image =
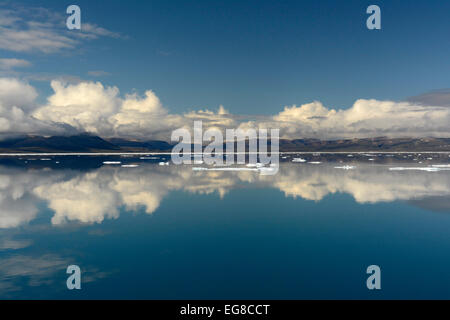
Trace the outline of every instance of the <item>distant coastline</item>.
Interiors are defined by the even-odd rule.
[[[11,157],[34,156],[120,156],[125,155],[134,156],[157,155],[166,156],[172,154],[169,152],[119,152],[109,153],[99,152],[77,153],[66,152],[58,153],[41,153],[37,152],[35,153],[0,153],[0,157]],[[277,153],[284,155],[307,154],[312,154],[310,155],[319,154],[331,155],[336,154],[336,155],[349,154],[416,154],[421,153],[424,154],[450,154],[450,151],[390,151],[392,152],[384,151],[359,151],[355,152],[339,151],[323,151],[319,152],[307,151],[281,151]],[[238,152],[231,152],[229,154],[243,154]],[[197,153],[192,152],[191,155],[196,155]],[[253,154],[248,152],[247,152],[244,154]],[[226,152],[220,154],[228,154]],[[255,154],[259,154],[258,152]]]
[[[11,138],[0,141],[0,156],[17,155],[32,155],[37,154],[46,155],[124,155],[157,154],[166,155],[170,154],[174,145],[164,141],[156,140],[140,141],[115,138],[107,139],[87,134],[82,135],[45,137],[39,136],[26,136]],[[450,151],[450,138],[396,138],[379,137],[375,138],[349,139],[328,140],[308,139],[279,139],[279,153],[353,153],[357,152],[374,153],[392,153],[396,152],[413,153],[440,152],[445,153]],[[225,145],[222,152],[226,153]],[[193,151],[195,146],[191,145]],[[189,145],[185,146],[189,149]]]

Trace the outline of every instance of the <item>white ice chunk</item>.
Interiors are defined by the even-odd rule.
[[[121,161],[104,161],[103,164],[111,165],[120,164],[121,164]]]

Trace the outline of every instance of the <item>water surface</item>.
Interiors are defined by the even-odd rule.
[[[284,157],[277,175],[262,175],[254,171],[195,171],[192,165],[158,165],[168,156],[130,157],[7,157],[0,160],[0,297],[4,299],[91,299],[307,299],[450,298],[450,172],[446,166],[450,162],[447,154],[355,155],[332,156],[302,155],[308,162],[292,162],[292,155]],[[382,290],[370,292],[366,286],[366,267],[373,264],[380,265],[382,272]],[[79,265],[82,271],[82,289],[69,291],[66,286],[66,267],[71,264]],[[107,165],[103,161],[122,162]]]

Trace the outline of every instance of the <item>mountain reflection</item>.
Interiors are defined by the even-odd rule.
[[[223,200],[229,190],[250,187],[273,188],[280,190],[287,197],[318,201],[330,194],[343,193],[351,195],[358,203],[388,202],[398,200],[410,200],[413,204],[433,210],[437,203],[429,199],[445,199],[450,193],[450,171],[429,172],[408,170],[404,171],[390,171],[388,165],[380,165],[357,163],[352,171],[336,167],[336,163],[309,164],[281,163],[279,173],[270,177],[247,171],[193,171],[191,166],[160,166],[148,163],[141,163],[139,167],[125,168],[118,166],[105,166],[89,170],[57,169],[26,169],[0,165],[0,228],[15,228],[31,222],[38,217],[43,202],[52,212],[51,225],[60,225],[73,222],[89,224],[100,223],[106,219],[117,219],[123,210],[132,211],[142,210],[147,214],[152,214],[170,192],[178,190],[195,194],[218,194]],[[438,207],[439,211],[446,211],[450,206],[448,201],[441,201]]]

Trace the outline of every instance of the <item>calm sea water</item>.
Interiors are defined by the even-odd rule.
[[[109,157],[41,157],[3,158],[0,163],[0,298],[7,299],[260,299],[363,299],[450,298],[450,173],[445,166],[449,161],[448,155],[360,156],[355,157],[320,157],[320,163],[292,163],[288,156],[276,175],[262,175],[253,171],[194,171],[191,165],[158,165],[163,157],[129,158]],[[80,266],[82,273],[82,290],[68,290],[66,268],[72,264]],[[381,290],[368,290],[366,268],[373,263],[381,267]],[[121,164],[102,164],[106,160],[121,161]],[[135,163],[138,167],[121,167]]]

